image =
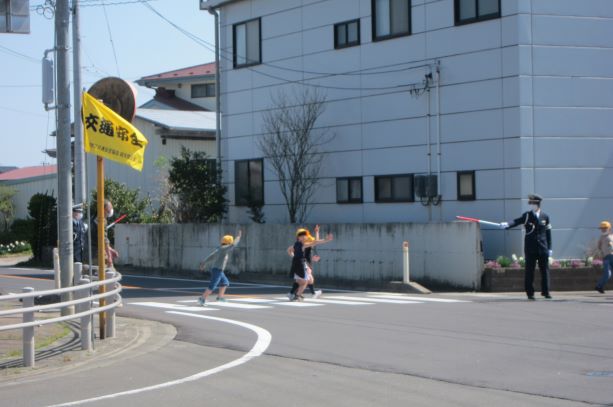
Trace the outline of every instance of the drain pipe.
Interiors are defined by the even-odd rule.
[[[432,69],[430,66],[429,72],[426,76],[427,100],[427,149],[428,171],[428,180],[429,182],[432,172],[432,156],[431,133],[431,95],[430,84],[432,80]],[[428,221],[431,222],[432,220],[432,208],[430,204],[428,204]]]
[[[440,60],[436,62],[436,72],[437,76],[436,80],[437,102],[437,190],[436,205],[440,204],[441,196],[441,119],[440,84]]]
[[[220,84],[220,58],[219,35],[219,15],[216,10],[212,8],[208,8],[207,11],[215,17],[215,52],[216,74],[215,80],[216,98],[216,133],[217,155],[217,162],[221,167],[221,121]]]

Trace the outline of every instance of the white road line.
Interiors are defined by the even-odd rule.
[[[314,307],[323,306],[323,304],[318,304],[314,303],[304,302],[295,301],[291,302],[286,299],[285,300],[284,302],[278,302],[274,305],[286,306],[295,307]],[[284,298],[278,298],[281,300]]]
[[[258,337],[256,342],[250,351],[238,359],[220,366],[183,378],[155,385],[112,394],[105,395],[93,398],[55,405],[48,407],[59,407],[79,405],[128,395],[132,395],[149,391],[156,390],[190,382],[239,366],[249,361],[254,358],[261,356],[266,350],[270,344],[272,337],[270,332],[258,326],[239,321],[203,315],[173,311],[167,311],[167,313],[211,320],[228,323],[249,329],[255,332]]]
[[[327,299],[310,299],[312,298],[305,299],[305,302],[310,303],[332,304],[343,305],[373,305],[373,303],[371,302],[356,301],[346,300],[344,301],[331,299],[325,298]]]
[[[251,309],[260,309],[273,308],[269,306],[260,305],[244,304],[232,302],[224,302],[214,301],[208,302],[207,300],[207,307],[210,305],[216,307],[228,308]],[[198,300],[185,300],[177,302],[184,303],[196,303]]]
[[[276,302],[276,300],[260,298],[225,298],[228,300],[226,301],[235,302],[260,303],[272,303]],[[179,300],[178,303],[195,303],[198,301],[196,300]]]
[[[375,294],[376,295],[369,294],[373,298],[378,298],[399,299],[403,299],[416,301],[421,302],[431,302],[450,303],[454,303],[471,302],[464,300],[446,299],[425,297],[416,297],[403,295]]]
[[[194,306],[183,306],[175,304],[164,303],[156,302],[132,302],[128,305],[134,305],[165,309],[194,312],[211,311],[216,309],[208,307]]]
[[[411,304],[424,303],[420,301],[393,299],[380,298],[364,297],[338,296],[326,296],[326,298],[336,299],[343,300],[353,300],[357,299],[360,301],[364,301],[376,303],[399,304]]]

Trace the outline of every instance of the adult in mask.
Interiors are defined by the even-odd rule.
[[[611,232],[611,224],[607,221],[602,221],[599,226],[601,234],[598,241],[598,250],[603,262],[603,272],[602,276],[597,283],[595,290],[604,294],[604,288],[607,282],[610,278],[613,267],[613,235]]]
[[[528,202],[530,206],[530,210],[524,213],[518,218],[510,222],[501,222],[501,229],[509,229],[519,225],[523,225],[525,229],[524,248],[525,258],[525,290],[529,300],[534,300],[534,289],[533,284],[535,268],[537,261],[541,276],[541,295],[547,299],[551,299],[550,291],[549,258],[552,254],[551,223],[548,215],[541,210],[542,197],[535,194],[528,195]]]
[[[83,220],[83,204],[80,204],[73,206],[72,211],[73,237],[73,258],[74,262],[78,262],[82,263],[85,257],[86,239],[87,226]]]

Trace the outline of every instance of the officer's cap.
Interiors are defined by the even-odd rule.
[[[81,203],[79,204],[73,205],[72,210],[73,212],[77,212],[82,213],[83,211],[83,204]]]
[[[535,194],[532,194],[528,195],[529,204],[533,204],[540,205],[543,198],[539,195]]]

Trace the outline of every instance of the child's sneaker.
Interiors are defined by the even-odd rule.
[[[205,306],[205,302],[206,302],[204,298],[201,296],[199,297],[198,298],[198,304],[201,306]]]
[[[294,297],[294,294],[290,293],[288,293],[287,296],[290,301],[292,301]]]
[[[300,300],[298,299],[300,298],[296,295],[289,294],[291,295],[289,295],[290,297],[290,301],[293,302]]]
[[[227,300],[223,297],[217,297],[217,301],[220,302],[226,302]]]
[[[316,290],[313,295],[314,300],[315,299],[319,298],[322,294],[322,290]]]

